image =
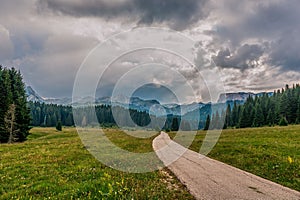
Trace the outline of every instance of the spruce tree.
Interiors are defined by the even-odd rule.
[[[22,78],[21,73],[13,68],[9,69],[3,68],[0,65],[0,142],[21,142],[25,140],[29,133],[29,125],[30,121],[29,110],[27,107],[27,103],[25,91],[25,86],[23,82],[22,83]],[[13,140],[12,135],[11,128],[7,128],[8,126],[11,127],[13,123]],[[11,119],[13,115],[13,121]]]
[[[204,130],[208,130],[210,125],[210,115],[207,115],[206,122],[205,123]]]
[[[178,131],[179,129],[179,122],[177,117],[174,117],[172,120],[171,130],[174,131]]]
[[[56,125],[56,130],[58,131],[62,131],[62,124],[60,120],[59,120]]]
[[[254,118],[253,127],[260,127],[264,125],[264,119],[263,112],[261,106],[260,106],[257,104],[255,108],[255,116]]]
[[[226,110],[226,111],[225,126],[228,127],[232,127],[233,126],[231,112],[231,107],[229,103]]]
[[[232,110],[231,119],[231,124],[232,122],[231,126],[233,126],[231,127],[238,126],[239,120],[239,118],[240,106],[238,106],[236,101],[234,101],[234,105]]]
[[[284,117],[283,117],[280,119],[279,126],[288,126],[288,122],[286,118]]]

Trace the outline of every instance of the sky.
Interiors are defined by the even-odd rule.
[[[205,49],[205,54],[209,55],[214,65],[203,70],[219,71],[226,92],[248,91],[252,92],[271,91],[282,87],[286,84],[298,83],[300,79],[300,27],[299,23],[300,15],[300,4],[298,0],[267,0],[261,1],[243,0],[110,0],[0,0],[0,65],[8,67],[14,67],[20,70],[27,85],[31,86],[43,97],[64,97],[71,96],[76,75],[82,63],[93,49],[114,35],[142,27],[157,27],[173,30],[194,41],[192,64],[202,70],[201,50]],[[114,84],[111,80],[118,81],[127,65],[133,67],[152,61],[160,62],[181,73],[192,86],[198,101],[204,101],[207,97],[207,88],[198,85],[210,80],[199,81],[199,73],[187,63],[171,55],[154,50],[150,53],[145,50],[127,55],[114,63],[111,69],[107,69],[104,77],[102,86],[97,89],[102,96],[110,95]],[[167,80],[177,89],[174,93],[188,96],[183,88],[182,83],[168,73],[164,76],[158,72],[160,79],[152,79],[155,86],[164,84]],[[113,44],[116,50],[123,41],[118,37]],[[171,44],[179,44],[179,39],[170,37]],[[181,44],[176,47],[182,52],[185,47]],[[146,69],[141,76],[149,76]],[[144,87],[146,93],[153,87]],[[163,96],[164,92],[157,90],[158,95]],[[126,83],[130,86],[132,77]],[[186,101],[193,101],[193,98],[187,98]],[[135,36],[143,39],[141,35]],[[208,75],[203,79],[209,79]]]

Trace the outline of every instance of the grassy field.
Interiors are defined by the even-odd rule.
[[[0,144],[0,199],[56,199],[194,199],[174,176],[166,169],[149,173],[139,174],[124,173],[107,167],[98,161],[85,149],[74,128],[65,128],[62,132],[58,132],[51,128],[33,128],[27,142],[19,144]],[[271,127],[244,129],[232,129],[224,130],[215,148],[210,152],[209,157],[216,159],[294,189],[300,191],[300,126],[290,126],[286,127]],[[118,146],[133,152],[152,152],[152,140],[155,136],[145,139],[138,139],[127,135],[115,129],[107,129],[105,132],[108,138]],[[190,148],[198,153],[206,132],[200,130]],[[174,132],[169,134],[174,137]]]
[[[300,125],[295,126],[279,127],[250,128],[248,129],[229,129],[223,131],[219,140],[214,149],[210,152],[208,156],[215,159],[252,173],[273,181],[296,190],[300,191]],[[202,142],[206,132],[202,131],[199,131],[190,149],[199,152]],[[174,133],[170,133],[171,137],[174,136]]]
[[[98,161],[85,149],[74,128],[63,129],[63,132],[58,132],[53,128],[33,128],[28,139],[25,143],[17,144],[0,144],[0,199],[194,199],[181,184],[168,170],[157,171],[149,173],[139,174],[133,174],[121,172],[107,167]],[[118,146],[132,150],[140,149],[144,153],[152,150],[152,138],[146,139],[134,139],[125,135],[118,131],[108,129],[106,133]]]

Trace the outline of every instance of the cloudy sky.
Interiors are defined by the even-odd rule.
[[[21,70],[26,84],[30,85],[41,95],[45,97],[58,97],[71,96],[75,77],[81,64],[92,49],[113,35],[141,27],[158,27],[167,28],[179,32],[195,41],[195,46],[205,49],[215,63],[213,70],[218,70],[221,74],[227,92],[246,91],[258,92],[271,90],[283,87],[287,83],[296,83],[300,81],[300,27],[299,23],[300,15],[300,4],[298,0],[266,0],[262,1],[244,0],[104,0],[0,0],[0,64],[9,67],[13,66]],[[113,87],[109,83],[110,77],[121,71],[122,63],[145,63],[145,52],[128,57],[112,71],[106,73],[107,87],[102,86],[103,95],[109,94],[105,89]],[[173,63],[163,63],[171,65],[188,79],[194,85],[199,84],[194,72],[179,61],[175,63],[173,59]],[[198,50],[193,61],[196,66],[202,65]],[[199,100],[204,99],[204,94],[199,94]],[[161,55],[154,52],[151,58],[153,62],[153,55]],[[174,84],[183,84],[174,80]],[[164,84],[159,81],[154,84]]]

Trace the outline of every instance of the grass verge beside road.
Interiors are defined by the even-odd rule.
[[[231,129],[223,130],[221,136],[216,145],[208,155],[208,157],[212,158],[236,167],[275,182],[293,189],[300,191],[300,125],[292,125],[287,127],[268,127],[258,128],[236,129]],[[206,133],[205,131],[199,131],[192,144],[189,149],[199,152],[202,143]],[[171,137],[175,135],[175,133],[170,133]]]
[[[141,174],[133,174],[121,172],[107,167],[95,159],[84,147],[76,132],[75,128],[64,128],[62,132],[58,132],[53,128],[33,128],[27,142],[16,144],[0,144],[0,199],[102,199],[193,199],[182,184],[166,170],[152,172]],[[111,139],[117,144],[122,147],[130,146],[131,142],[136,149],[141,144],[143,152],[151,151],[152,140],[150,139],[141,141],[141,139],[136,140],[132,139],[129,141],[127,136],[122,134],[116,130],[107,130],[106,134],[110,134]]]

